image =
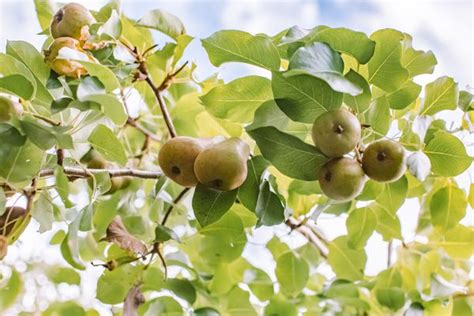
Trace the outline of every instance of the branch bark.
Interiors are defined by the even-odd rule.
[[[290,217],[286,222],[286,225],[292,229],[297,231],[305,237],[317,248],[320,254],[323,258],[327,259],[328,254],[328,250],[325,245],[323,241],[319,239],[310,227],[305,223],[301,226],[295,219]]]
[[[64,172],[67,176],[71,176],[81,178],[86,178],[91,177],[91,175],[103,172],[108,172],[111,177],[118,177],[129,176],[138,178],[149,179],[155,179],[159,178],[164,174],[160,171],[150,171],[134,169],[90,169],[75,167],[64,167]],[[54,175],[54,169],[46,169],[40,171],[39,176],[42,177],[46,177]]]

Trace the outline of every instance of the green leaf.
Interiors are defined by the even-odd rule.
[[[163,33],[167,35],[176,40],[179,36],[186,33],[185,27],[178,17],[174,15],[163,10],[156,9],[148,12],[140,19],[138,21],[136,25],[154,29]]]
[[[227,212],[234,203],[237,195],[237,189],[232,191],[218,191],[198,184],[193,195],[192,205],[196,218],[202,227],[204,227],[217,221]]]
[[[437,60],[434,54],[430,51],[425,52],[421,50],[417,50],[413,49],[412,44],[412,39],[410,35],[405,34],[405,39],[403,43],[403,49],[401,61],[404,68],[406,68],[409,73],[409,76],[412,77],[422,74],[432,74],[434,70],[435,65],[437,64]]]
[[[70,315],[75,316],[88,316],[88,312],[86,315],[86,312],[83,307],[78,304],[77,302],[71,301],[66,301],[64,302],[55,302],[51,303],[48,307],[41,315],[44,316]]]
[[[98,280],[97,285],[97,299],[106,304],[118,304],[123,302],[130,288],[134,286],[140,275],[142,270],[142,266],[134,266],[127,264],[118,267],[111,271],[105,270]]]
[[[121,143],[113,132],[109,128],[104,125],[100,124],[95,128],[91,134],[88,139],[91,145],[99,152],[103,155],[105,159],[116,162],[124,166],[127,161],[127,157],[124,149]]]
[[[385,241],[391,240],[395,238],[400,239],[402,238],[401,233],[401,226],[400,221],[397,215],[383,205],[377,203],[373,203],[368,206],[373,211],[377,218],[377,222],[376,231],[382,235]]]
[[[315,32],[312,32],[303,38],[304,41],[309,42],[324,42],[330,45],[335,50],[352,56],[357,59],[360,64],[364,64],[368,62],[374,53],[375,42],[369,39],[365,33],[355,31],[345,28],[325,28],[323,29],[319,29]]]
[[[273,282],[266,272],[260,269],[256,268],[248,269],[244,272],[244,278],[243,282],[247,284],[252,292],[260,301],[264,301],[268,300],[273,296],[274,292],[274,287]]]
[[[260,187],[260,191],[258,197],[255,209],[255,213],[256,213],[258,217],[258,221],[257,225],[271,226],[276,225],[282,223],[285,219],[285,207],[277,194],[272,191],[269,181],[265,180]]]
[[[442,247],[451,257],[455,258],[466,259],[466,260],[470,258],[474,252],[474,245],[471,240],[474,240],[474,228],[459,224],[445,232],[441,239],[436,241],[430,241],[430,245],[431,244],[438,247]]]
[[[318,42],[305,45],[304,47],[301,47],[294,53],[289,62],[288,71],[283,75],[288,76],[300,75],[303,74],[313,76],[323,80],[335,91],[346,93],[355,96],[362,93],[362,88],[356,85],[342,75],[344,67],[343,61],[340,55],[332,49],[327,44]]]
[[[43,159],[44,152],[27,140],[23,146],[19,147],[3,144],[0,147],[0,176],[9,182],[14,183],[29,181],[35,176],[40,169]]]
[[[256,207],[259,195],[261,178],[263,173],[268,166],[268,162],[261,156],[254,156],[249,160],[247,162],[247,166],[248,172],[247,177],[244,183],[239,187],[238,194],[238,198],[241,203],[249,210],[254,211]]]
[[[90,95],[83,99],[83,101],[92,101],[101,104],[104,115],[111,119],[113,123],[118,126],[122,126],[126,122],[128,117],[125,109],[123,104],[118,100],[116,96],[112,95],[101,94],[97,95]]]
[[[24,99],[28,100],[32,98],[35,89],[33,84],[26,78],[22,75],[14,74],[9,76],[0,77],[0,89],[3,89],[8,92],[12,93]]]
[[[370,104],[371,99],[372,95],[370,88],[366,80],[363,76],[351,69],[345,76],[347,80],[351,81],[355,85],[362,89],[362,93],[356,96],[353,96],[349,94],[344,94],[344,102],[353,109],[357,113],[362,113],[366,111]]]
[[[259,148],[264,158],[269,161],[280,171],[284,174],[292,178],[310,181],[318,179],[318,174],[320,169],[328,160],[317,148],[302,141],[296,137],[280,131],[273,127],[262,127],[248,132],[252,138],[256,141]]]
[[[268,316],[297,316],[298,314],[298,310],[297,306],[290,301],[280,296],[278,296],[271,299],[268,305],[265,306],[265,309],[263,315]]]
[[[234,287],[234,289],[228,293],[228,295],[220,298],[219,303],[223,307],[219,309],[222,315],[231,316],[256,316],[258,315],[250,302],[249,296],[248,292],[243,290],[238,287]]]
[[[93,221],[94,211],[94,205],[95,204],[91,203],[80,210],[80,217],[81,217],[79,226],[79,230],[82,231],[86,232],[92,230],[93,226],[92,219]]]
[[[330,242],[328,248],[329,248],[328,261],[333,271],[336,273],[337,277],[353,281],[362,279],[364,275],[364,270],[367,258],[363,249],[351,249],[348,245],[348,236],[341,236]]]
[[[420,115],[432,115],[440,111],[445,110],[454,110],[457,108],[459,93],[458,89],[458,85],[453,78],[444,76],[438,78],[434,81],[426,85],[425,96],[422,110]]]
[[[388,210],[393,214],[395,214],[405,201],[407,195],[408,189],[408,182],[406,177],[402,176],[399,180],[389,183],[383,183],[384,188],[382,192],[375,200],[387,210]]]
[[[50,25],[52,19],[54,15],[58,8],[58,4],[49,0],[34,0],[35,8],[39,23],[42,30],[48,29]]]
[[[0,75],[2,75],[0,82],[0,89],[2,88],[17,95],[25,100],[29,100],[33,99],[36,93],[36,80],[33,75],[27,67],[22,63],[13,57],[2,53],[0,53]],[[19,76],[25,77],[23,79],[19,77]],[[11,75],[16,75],[12,78]]]
[[[171,229],[163,225],[159,224],[158,223],[155,229],[155,242],[163,242],[167,241],[171,239],[178,241],[180,240],[177,234]]]
[[[50,280],[56,284],[64,283],[72,285],[79,285],[81,281],[81,279],[79,273],[73,269],[65,267],[55,267],[48,271],[48,276]]]
[[[227,62],[239,62],[246,63],[271,70],[278,70],[280,66],[280,57],[277,49],[269,38],[262,36],[254,36],[246,32],[234,30],[223,30],[215,33],[205,39],[201,40],[202,44],[206,51],[212,64],[217,67]]]
[[[7,53],[15,58],[20,61],[24,63],[34,76],[38,79],[39,83],[45,85],[48,79],[50,74],[50,70],[43,60],[45,58],[37,50],[33,45],[25,41],[8,41],[6,49]]]
[[[373,233],[376,227],[377,223],[377,217],[370,208],[361,208],[351,211],[347,219],[346,223],[348,234],[348,244],[351,248],[360,249],[366,246],[367,241]]]
[[[332,90],[330,86],[324,81],[314,77],[306,75],[286,77],[279,72],[272,72],[272,88],[275,101],[283,112],[290,118],[295,121],[307,123],[313,123],[316,118],[327,111],[339,108],[342,104],[343,94]]]
[[[474,105],[473,96],[470,92],[463,90],[459,92],[459,95],[458,108],[466,112],[474,109]]]
[[[404,109],[414,102],[418,97],[421,91],[421,86],[417,84],[412,81],[406,81],[399,89],[389,93],[386,95],[390,108],[398,110]]]
[[[115,90],[120,88],[120,84],[114,72],[107,67],[100,64],[86,61],[78,61],[88,71],[89,75],[97,77],[104,86],[107,92],[112,92]]]
[[[400,41],[403,39],[403,34],[393,29],[382,29],[372,34],[370,38],[376,42],[374,55],[368,63],[369,82],[386,91],[391,92],[399,89],[408,78],[408,71],[401,65],[401,58],[402,46]]]
[[[81,219],[80,214],[76,219],[69,224],[69,228],[67,233],[65,237],[60,246],[61,252],[63,257],[70,265],[76,269],[81,270],[85,270],[85,267],[81,261],[79,257],[79,247],[78,232]]]
[[[439,228],[443,231],[446,231],[456,226],[461,219],[465,216],[467,205],[467,199],[464,191],[452,184],[448,184],[447,186],[436,191],[431,198],[430,207],[431,218],[433,225]]]
[[[365,114],[366,119],[366,123],[370,125],[371,129],[375,131],[375,139],[379,138],[387,133],[390,127],[391,119],[391,115],[388,101],[386,96],[381,96],[373,101],[367,112]]]
[[[9,124],[5,123],[0,123],[0,139],[2,139],[3,144],[7,144],[13,146],[21,146],[25,143],[26,139],[26,137],[21,134],[20,131],[13,126]]]
[[[176,295],[181,298],[185,300],[191,305],[196,301],[196,291],[194,287],[190,281],[185,279],[181,279],[171,278],[167,280],[164,287],[172,291]]]
[[[243,123],[250,122],[256,109],[263,103],[273,98],[270,81],[266,78],[258,76],[247,76],[232,81],[227,84],[217,86],[200,98],[207,111],[217,117]]]
[[[250,130],[255,129],[260,127],[273,126],[278,129],[283,130],[289,124],[289,119],[287,115],[283,112],[280,109],[274,100],[270,100],[262,104],[255,112],[254,118],[252,124],[248,125],[245,129]]]
[[[290,251],[283,254],[277,258],[276,263],[276,268],[275,273],[278,281],[280,285],[280,290],[286,295],[295,296],[301,292],[305,286],[308,280],[309,276],[309,266],[307,262],[302,258],[298,256],[294,253]]]
[[[122,25],[119,14],[118,14],[116,10],[113,10],[110,15],[109,19],[100,27],[98,32],[101,36],[101,38],[108,39],[119,39],[122,32]]]
[[[461,140],[460,140],[455,136],[443,131],[438,131],[427,145],[423,151],[427,155],[431,162],[432,168],[432,172],[437,175],[448,177],[456,176],[464,172],[472,164],[472,158],[467,155],[465,147]]]
[[[380,288],[376,289],[376,297],[378,302],[382,305],[386,306],[395,311],[396,311],[403,307],[405,300],[405,294],[402,289],[394,287],[389,288]]]
[[[30,141],[43,150],[47,150],[51,148],[56,144],[56,140],[55,136],[51,131],[50,126],[43,125],[43,124],[36,121],[31,118],[27,117],[21,121],[20,120],[20,125],[24,134],[26,134]]]
[[[33,208],[31,212],[32,217],[39,223],[39,232],[42,233],[51,230],[54,219],[53,208],[53,204],[50,202],[51,198],[48,191],[43,191],[35,202]]]
[[[2,282],[3,283],[0,289],[0,310],[6,310],[16,302],[18,297],[21,293],[23,289],[23,282],[20,273],[13,269],[10,277],[6,283]]]

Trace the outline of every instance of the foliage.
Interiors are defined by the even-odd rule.
[[[89,59],[63,48],[60,58],[76,60],[88,73],[77,79],[57,75],[46,66],[42,53],[25,41],[10,41],[0,57],[0,92],[21,104],[23,113],[0,124],[0,217],[9,205],[26,201],[27,216],[19,220],[6,238],[13,245],[32,218],[40,224],[40,232],[54,230],[52,223],[61,222],[65,230],[58,230],[50,243],[64,258],[68,266],[44,268],[52,283],[79,284],[89,261],[104,271],[97,282],[97,300],[129,315],[255,315],[388,314],[463,315],[473,303],[474,284],[469,279],[469,260],[474,253],[474,229],[461,220],[474,205],[474,184],[467,193],[460,181],[472,163],[461,135],[472,132],[474,122],[472,93],[459,89],[453,77],[440,77],[423,88],[412,80],[420,74],[431,74],[437,62],[433,53],[413,49],[410,35],[389,28],[368,35],[348,29],[318,26],[306,31],[293,26],[274,36],[222,29],[200,42],[215,67],[231,62],[244,63],[267,70],[267,77],[250,75],[225,83],[214,74],[201,81],[194,76],[197,65],[183,62],[183,53],[193,38],[178,17],[161,10],[152,10],[136,21],[121,13],[117,0],[92,13],[97,21],[89,27],[91,37],[81,43]],[[322,113],[343,107],[349,108],[363,124],[363,143],[386,137],[399,141],[407,152],[408,172],[393,184],[367,181],[362,194],[353,201],[337,203],[323,195],[316,181],[320,168],[329,160],[311,143],[311,125]],[[252,147],[247,179],[239,189],[222,193],[201,185],[187,190],[169,180],[159,171],[157,156],[160,148],[176,131],[178,135],[197,137],[239,137]],[[292,248],[275,236],[260,246],[273,256],[274,264],[255,266],[243,254],[257,228],[267,225],[306,237],[308,243]],[[377,233],[390,243],[390,253],[397,258],[375,277],[365,272],[368,259],[380,254],[365,251],[366,242]],[[0,282],[0,310],[6,310],[21,298],[24,287],[21,274],[12,267]],[[397,211],[409,198],[418,202],[411,211],[419,216],[415,239],[405,243],[400,229],[404,224]],[[320,231],[318,217],[323,213],[346,218],[347,234],[328,241]],[[43,315],[95,315],[97,311],[84,309],[75,301],[52,303]],[[52,39],[47,28],[57,5],[48,1],[34,1],[47,47]],[[92,167],[80,159],[93,147],[107,162],[106,169]],[[450,129],[443,118],[446,111],[463,112],[459,130]],[[134,181],[117,187],[113,179],[131,175]],[[154,31],[167,35],[166,40],[153,44]]]

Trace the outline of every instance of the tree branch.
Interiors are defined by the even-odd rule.
[[[168,219],[168,218],[172,211],[174,207],[186,194],[190,189],[191,188],[185,188],[185,189],[181,191],[181,192],[174,200],[172,205],[170,205],[170,206],[165,214],[165,215],[162,221],[161,225],[165,225]]]
[[[295,220],[295,219],[290,217],[285,223],[289,227],[293,230],[297,231],[305,237],[317,248],[320,254],[323,258],[327,259],[328,254],[328,250],[324,244],[316,235],[313,231],[306,223],[302,225]]]
[[[71,176],[81,178],[87,178],[91,177],[91,175],[103,172],[108,172],[111,178],[118,177],[129,176],[138,178],[149,179],[155,179],[159,178],[164,174],[160,171],[150,171],[134,169],[90,169],[75,167],[64,167],[64,172],[67,176]],[[46,177],[54,175],[54,169],[46,169],[40,171],[39,176],[42,177]]]
[[[126,124],[127,124],[135,128],[143,134],[149,138],[157,142],[160,142],[160,137],[159,139],[156,135],[149,131],[145,128],[138,124],[135,120],[130,117],[127,120]]]

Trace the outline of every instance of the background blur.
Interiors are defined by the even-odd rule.
[[[434,74],[418,76],[415,81],[423,85],[442,75],[452,76],[458,83],[460,89],[474,86],[473,70],[474,44],[473,35],[474,6],[472,0],[441,0],[353,1],[335,0],[331,1],[303,0],[272,1],[244,0],[185,1],[181,0],[166,1],[122,0],[122,10],[130,17],[139,19],[147,10],[160,8],[177,15],[185,24],[188,33],[198,39],[206,37],[220,29],[239,29],[254,33],[262,32],[272,35],[295,24],[305,29],[322,24],[334,27],[346,27],[370,34],[380,28],[394,28],[412,35],[414,49],[433,50],[438,62]],[[33,0],[0,0],[0,51],[4,51],[6,40],[23,40],[33,43],[39,50],[46,37],[38,35],[40,27],[36,17]],[[103,270],[98,268],[89,268],[84,274],[85,280],[80,287],[64,285],[59,291],[41,281],[41,277],[26,282],[26,294],[21,303],[26,309],[54,300],[79,299],[84,306],[94,306],[106,315],[108,310],[98,307],[95,297],[95,281]],[[5,263],[13,266],[21,272],[26,270],[26,262],[43,262],[47,264],[63,262],[58,251],[47,246],[53,233],[39,234],[33,222],[15,247],[10,247]],[[268,75],[262,70],[241,64],[225,64],[218,69],[212,66],[197,39],[187,49],[184,60],[194,61],[198,65],[197,76],[201,79],[219,71],[220,77],[228,81],[235,77],[254,73]],[[376,255],[368,256],[367,271],[371,276],[386,267],[387,245],[376,233],[368,243],[368,252]],[[398,213],[401,219],[403,236],[406,241],[413,240],[419,208],[416,202],[409,199]],[[330,240],[345,233],[344,216],[335,219],[322,216],[318,223]],[[275,233],[291,244],[302,242],[296,238],[288,237],[286,227],[260,228],[254,235],[255,243],[263,243]],[[243,254],[251,262],[266,260],[265,254],[261,254],[249,244]],[[87,1],[76,0],[92,10],[97,9],[108,1],[103,0]],[[463,139],[468,145],[468,152],[473,155],[473,136],[468,134],[468,139]],[[459,180],[463,187],[472,182],[472,174]],[[463,222],[468,225],[474,225],[471,209]],[[5,267],[0,264],[0,275]]]

